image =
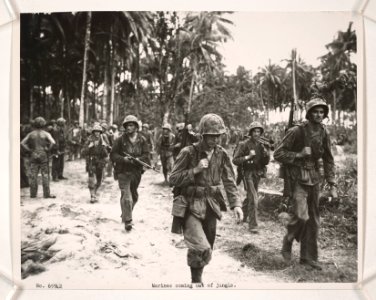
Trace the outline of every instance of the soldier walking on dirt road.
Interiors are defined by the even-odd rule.
[[[53,137],[56,143],[56,147],[55,152],[52,158],[52,176],[54,181],[55,181],[59,180],[57,179],[66,180],[67,178],[63,176],[66,145],[66,137],[65,126],[66,122],[64,118],[58,118],[56,122],[57,126],[53,131],[52,137]]]
[[[287,233],[283,239],[282,254],[285,260],[290,261],[293,240],[300,242],[300,263],[308,266],[311,268],[320,270],[322,269],[318,261],[318,245],[317,245],[319,226],[319,201],[320,187],[319,160],[322,159],[324,164],[325,178],[329,185],[332,197],[336,198],[335,167],[333,156],[331,150],[330,136],[322,121],[327,118],[329,109],[327,104],[321,99],[317,98],[309,101],[306,106],[306,121],[299,125],[293,127],[288,130],[282,142],[275,151],[274,156],[275,160],[283,164],[285,187],[285,195],[291,197],[294,207],[294,214],[287,226]]]
[[[55,144],[55,142],[50,133],[49,133],[43,129],[47,122],[41,117],[37,117],[33,122],[35,130],[31,132],[22,140],[21,145],[27,152],[31,153],[30,158],[30,198],[36,198],[38,189],[38,174],[40,169],[42,176],[43,193],[44,198],[55,198],[55,196],[50,194],[49,179],[49,161],[48,156],[50,151]]]
[[[114,142],[110,156],[111,160],[114,164],[114,170],[117,176],[121,193],[121,198],[120,200],[122,213],[121,217],[127,231],[131,230],[133,226],[132,222],[133,218],[132,211],[138,200],[138,194],[137,189],[139,185],[143,171],[142,165],[138,163],[136,159],[138,159],[146,163],[149,163],[149,150],[146,139],[138,132],[139,127],[138,120],[135,116],[129,115],[124,118],[123,125],[125,131],[123,135],[114,141]]]
[[[168,176],[171,172],[173,167],[174,162],[173,155],[173,147],[175,139],[175,135],[171,132],[172,130],[171,125],[167,123],[162,126],[162,133],[158,140],[157,145],[157,149],[158,153],[160,156],[163,172],[164,177],[165,179],[165,183],[168,184]]]
[[[108,153],[107,148],[109,147],[102,136],[103,128],[98,124],[93,126],[92,133],[88,138],[83,150],[83,154],[86,158],[86,170],[88,173],[88,185],[90,192],[91,198],[90,203],[94,203],[98,201],[99,196],[98,191],[103,181],[104,175],[104,169],[107,162]]]
[[[234,155],[233,162],[236,165],[242,168],[242,171],[245,188],[247,195],[242,207],[244,215],[244,222],[248,217],[249,225],[249,230],[252,232],[257,232],[258,228],[257,208],[258,204],[258,185],[261,177],[266,177],[266,165],[269,163],[270,157],[269,149],[265,146],[259,140],[264,131],[262,125],[258,122],[252,122],[249,129],[248,139],[240,143]]]
[[[222,218],[221,211],[227,210],[224,198],[221,191],[222,183],[227,194],[231,209],[234,210],[235,217],[240,220],[244,217],[241,208],[241,204],[235,182],[234,173],[229,156],[225,150],[219,145],[221,135],[225,130],[225,126],[221,117],[214,114],[208,114],[202,117],[199,126],[200,133],[202,137],[201,141],[190,146],[183,148],[178,156],[174,167],[170,177],[170,184],[181,189],[180,195],[183,196],[180,204],[172,209],[183,209],[177,215],[184,215],[184,224],[183,229],[184,235],[184,239],[188,247],[187,260],[189,266],[191,270],[191,278],[193,283],[201,283],[203,270],[205,266],[210,262],[216,234],[216,222]]]

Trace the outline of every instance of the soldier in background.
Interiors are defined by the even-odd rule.
[[[249,230],[254,233],[258,231],[258,219],[257,215],[258,197],[258,187],[260,178],[266,176],[266,166],[269,162],[270,158],[270,153],[268,148],[258,141],[264,131],[262,125],[258,122],[252,122],[249,129],[248,138],[244,141],[240,142],[234,154],[233,163],[237,166],[241,168],[245,189],[247,193],[247,196],[242,206],[244,217],[243,221],[249,220]]]
[[[330,192],[333,198],[337,197],[335,178],[335,168],[334,159],[331,150],[330,136],[325,126],[322,122],[324,118],[327,118],[329,111],[329,106],[321,99],[317,98],[309,101],[306,106],[306,121],[299,125],[289,129],[282,141],[274,153],[275,160],[283,164],[285,187],[284,195],[289,197],[293,200],[294,214],[287,226],[287,233],[284,237],[282,249],[281,253],[286,261],[290,261],[292,246],[294,239],[300,243],[300,263],[315,269],[321,270],[322,268],[318,262],[319,206],[320,183],[319,160],[323,161],[325,178],[330,186]]]
[[[147,143],[144,137],[138,132],[139,126],[137,116],[129,115],[124,118],[123,125],[125,131],[122,136],[115,140],[111,151],[110,158],[113,163],[121,192],[121,199],[120,199],[122,215],[121,216],[126,231],[131,231],[133,227],[133,216],[132,212],[138,200],[138,191],[137,191],[143,171],[143,167],[134,159],[136,158],[146,163],[149,163],[149,151]]]
[[[75,160],[76,158],[78,159],[80,155],[80,151],[82,135],[81,130],[79,126],[79,122],[75,121],[73,126],[70,130],[68,135],[69,151],[69,161]]]
[[[54,132],[52,136],[56,142],[55,149],[53,149],[54,153],[53,157],[52,158],[52,173],[53,181],[57,181],[58,179],[62,180],[66,180],[67,178],[63,176],[64,168],[64,164],[66,144],[66,139],[65,126],[66,122],[64,118],[59,118],[56,122],[56,129],[52,131]]]
[[[176,133],[173,148],[173,155],[174,161],[182,148],[182,141],[183,135],[184,123],[180,123],[176,124]]]
[[[55,196],[50,193],[49,180],[49,160],[48,156],[50,151],[55,143],[54,139],[52,137],[47,131],[43,130],[47,122],[41,117],[37,117],[34,121],[34,127],[35,129],[31,132],[22,140],[21,145],[26,151],[30,153],[30,198],[36,198],[38,189],[38,174],[40,169],[42,176],[43,193],[44,198],[55,198]]]
[[[170,177],[170,184],[176,188],[181,188],[182,201],[179,204],[178,210],[174,216],[178,215],[184,217],[184,224],[183,229],[184,235],[184,239],[188,247],[187,260],[188,265],[191,271],[191,278],[193,283],[198,283],[202,282],[202,275],[204,267],[210,262],[216,234],[216,221],[222,217],[221,211],[226,211],[226,204],[221,189],[221,183],[224,186],[230,206],[234,211],[235,217],[241,220],[244,217],[241,209],[241,204],[235,182],[234,173],[228,153],[218,144],[220,140],[220,135],[224,133],[225,127],[222,118],[214,114],[208,114],[202,117],[199,126],[200,133],[203,137],[201,141],[190,146],[183,148],[178,156],[174,167]]]
[[[175,137],[173,133],[170,131],[172,131],[171,126],[171,125],[167,123],[162,126],[162,133],[158,140],[157,145],[157,151],[160,156],[161,161],[162,165],[163,173],[165,179],[165,183],[168,184],[168,176],[170,173],[172,169],[174,163],[173,154],[173,149]]]
[[[104,173],[104,169],[106,165],[107,161],[108,153],[108,146],[105,141],[102,135],[103,128],[98,124],[93,126],[92,133],[88,138],[83,150],[83,154],[86,158],[86,170],[88,173],[88,185],[91,197],[90,203],[98,202],[99,195],[98,191],[103,181]]]

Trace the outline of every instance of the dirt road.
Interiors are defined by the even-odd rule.
[[[89,191],[87,187],[87,175],[84,171],[84,160],[66,162],[65,175],[68,180],[51,183],[51,191],[58,197],[54,199],[43,199],[40,186],[38,199],[30,199],[28,189],[21,189],[21,205],[22,243],[50,242],[54,245],[48,248],[52,257],[41,263],[46,270],[38,274],[30,275],[22,281],[27,288],[45,288],[49,285],[59,288],[133,289],[137,288],[189,288],[190,273],[186,263],[186,249],[182,248],[182,236],[169,233],[172,219],[170,214],[172,199],[170,188],[162,184],[163,176],[150,171],[144,173],[139,189],[139,201],[134,210],[134,229],[129,233],[125,231],[120,218],[120,194],[117,183],[113,178],[107,177],[104,182],[102,194],[99,203],[89,204]],[[248,233],[246,224],[235,224],[232,213],[228,211],[218,225],[217,236],[212,262],[205,269],[203,279],[206,287],[235,288],[250,288],[270,283],[324,281],[348,282],[356,279],[356,250],[348,251],[337,251],[335,243],[321,251],[322,262],[328,267],[322,272],[306,270],[297,263],[299,245],[295,246],[293,250],[296,260],[290,265],[284,264],[279,254],[284,228],[277,221],[261,216],[262,228],[259,234]],[[341,258],[333,262],[337,255]],[[348,268],[353,271],[349,276]]]

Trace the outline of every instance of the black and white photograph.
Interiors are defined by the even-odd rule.
[[[19,242],[15,263],[21,284],[25,289],[206,289],[256,289],[260,287],[305,287],[309,284],[337,284],[346,288],[358,282],[362,245],[358,242],[361,234],[360,210],[363,200],[359,189],[362,152],[359,148],[359,114],[363,100],[358,90],[362,48],[360,18],[349,12],[284,12],[208,11],[146,11],[80,11],[21,13],[19,39],[19,138],[17,142],[19,167],[18,198],[13,200],[18,208]]]

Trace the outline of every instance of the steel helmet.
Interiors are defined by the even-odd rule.
[[[308,119],[308,115],[310,110],[315,107],[319,106],[323,107],[324,111],[324,118],[327,118],[328,116],[329,108],[325,101],[323,99],[317,98],[315,98],[311,100],[306,104],[306,119]]]
[[[146,123],[145,123],[141,126],[147,129],[149,129],[149,125]]]
[[[108,128],[108,124],[105,122],[103,122],[99,125],[104,129],[102,130],[107,130]]]
[[[134,123],[137,128],[139,128],[139,125],[137,117],[133,115],[127,115],[124,119],[122,126],[125,127],[127,123]]]
[[[201,119],[199,125],[199,133],[202,135],[220,135],[226,132],[225,126],[222,118],[219,116],[215,114],[205,114]]]
[[[182,123],[179,123],[177,124],[176,125],[176,130],[178,130],[179,131],[184,129],[184,125],[186,124]]]
[[[116,129],[117,131],[118,127],[116,124],[112,124],[111,127],[112,129]]]
[[[171,125],[169,123],[165,123],[162,127],[162,129],[166,129],[170,131],[172,131]]]
[[[261,129],[261,134],[263,134],[264,130],[264,129],[260,122],[256,121],[255,121],[250,124],[249,133],[251,135],[252,130],[257,128]]]
[[[39,116],[40,117],[35,118],[33,122],[34,127],[37,128],[43,128],[46,124],[46,122],[44,118]]]
[[[99,124],[95,124],[93,127],[91,132],[94,133],[92,132],[98,131],[102,133],[103,131],[103,129],[101,125]]]
[[[63,118],[61,117],[57,119],[56,123],[59,125],[64,125],[66,122],[67,121]]]

